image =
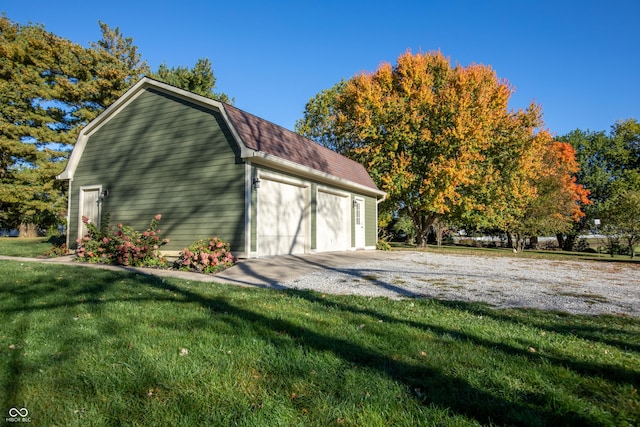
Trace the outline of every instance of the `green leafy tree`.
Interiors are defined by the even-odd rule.
[[[337,112],[336,110],[338,97],[342,95],[346,84],[344,79],[331,88],[322,91],[308,101],[305,107],[303,118],[296,121],[295,126],[295,132],[308,138],[313,140],[330,149],[344,155],[348,155],[350,151],[349,139],[343,138],[335,132],[335,123]]]
[[[112,28],[100,20],[99,23],[102,35],[102,39],[95,43],[91,43],[92,48],[97,51],[106,53],[119,60],[116,64],[121,77],[118,79],[113,79],[115,83],[123,81],[125,86],[129,86],[135,83],[141,77],[149,72],[149,68],[146,62],[142,60],[141,56],[138,52],[137,48],[133,43],[133,38],[124,36],[120,31],[118,27]],[[107,65],[113,66],[113,61],[106,61]],[[114,72],[113,67],[109,71]]]
[[[593,218],[602,203],[609,199],[612,195],[612,183],[621,178],[620,166],[624,161],[626,155],[624,147],[604,132],[597,132],[583,131],[577,129],[559,139],[570,143],[576,151],[576,156],[580,169],[577,175],[578,179],[590,192],[589,198],[595,204],[586,212]]]
[[[233,100],[227,94],[214,92],[216,85],[216,78],[213,72],[211,63],[207,58],[198,60],[193,68],[183,67],[173,67],[169,68],[166,64],[162,64],[156,72],[151,74],[151,77],[182,89],[210,98],[227,103],[233,103]]]
[[[23,232],[33,233],[37,227],[46,227],[57,224],[66,209],[64,184],[56,181],[55,176],[63,170],[65,161],[80,129],[116,99],[148,69],[140,60],[130,39],[124,39],[117,29],[113,30],[101,23],[104,38],[91,48],[86,48],[46,31],[42,25],[18,25],[2,15],[0,22],[0,219],[3,227],[20,227]]]
[[[627,245],[629,254],[633,259],[635,255],[635,248],[640,242],[640,190],[624,190],[615,194],[602,208],[602,229],[608,235],[610,242],[609,246],[611,255],[615,255],[614,246],[611,242],[621,238]]]
[[[620,166],[625,170],[640,170],[640,123],[635,119],[634,118],[619,121],[612,126],[612,135],[615,140],[624,147],[626,154],[624,157],[625,162]]]
[[[589,198],[592,204],[585,209],[586,219],[580,226],[575,228],[571,234],[567,236],[570,244],[571,237],[576,235],[585,228],[589,228],[595,219],[600,219],[611,200],[619,199],[619,194],[629,191],[640,190],[640,123],[632,118],[614,123],[609,133],[603,131],[595,132],[576,129],[559,139],[569,143],[575,148],[579,169],[576,175],[578,180],[590,193]]]
[[[400,215],[393,224],[392,228],[394,232],[399,233],[405,234],[407,239],[407,243],[413,243],[415,238],[416,233],[415,230],[414,225],[410,218],[406,215]]]
[[[614,255],[619,239],[626,243],[630,256],[635,257],[635,248],[640,242],[640,123],[633,118],[614,123],[608,136],[600,132],[595,142],[593,138],[574,138],[581,134],[578,130],[570,134],[570,139],[582,152],[578,159],[584,164],[583,177],[586,186],[592,185],[595,189],[594,202],[594,210],[590,212],[592,219],[600,218],[602,222],[601,230],[608,236],[610,253]]]

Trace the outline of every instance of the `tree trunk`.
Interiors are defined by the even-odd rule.
[[[616,253],[619,249],[619,239],[617,236],[611,235],[607,235],[607,241],[608,251],[611,257],[613,258]]]
[[[437,246],[440,247],[442,246],[443,235],[447,228],[446,224],[440,219],[442,218],[436,218],[433,222],[433,226],[435,234]]]
[[[409,215],[414,225],[416,233],[416,245],[421,248],[425,247],[427,243],[428,234],[431,227],[435,220],[437,219],[438,215],[434,213],[430,213],[429,215],[424,215],[419,213],[415,213],[410,210],[408,210]]]
[[[637,236],[636,236],[632,234],[627,238],[629,249],[630,257],[632,260],[635,256],[635,246],[638,240]]]
[[[28,237],[28,238],[37,237],[37,228],[36,224],[31,223],[25,224],[26,223],[21,223],[19,227],[19,237],[23,238]]]
[[[517,233],[515,233],[512,238],[512,248],[514,253],[519,253],[523,252],[525,244],[526,238],[526,236],[522,236],[521,234]]]
[[[574,234],[568,234],[564,240],[564,244],[562,248],[563,250],[568,251],[572,251],[574,246],[576,235]]]

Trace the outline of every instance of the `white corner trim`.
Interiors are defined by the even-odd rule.
[[[230,130],[233,137],[235,141],[238,145],[240,149],[241,153],[241,158],[245,158],[253,156],[254,151],[246,146],[246,145],[235,128],[231,120],[230,120],[226,111],[223,106],[220,111],[226,124]]]
[[[252,172],[252,167],[249,163],[245,163],[244,173],[245,175],[244,185],[245,189],[245,209],[244,226],[245,238],[244,240],[245,250],[241,257],[248,257],[251,251],[251,230],[252,216],[251,212],[252,208],[253,181]]]

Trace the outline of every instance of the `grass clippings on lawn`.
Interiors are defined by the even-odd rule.
[[[254,425],[567,425],[637,425],[640,421],[640,320],[630,318],[577,316],[532,310],[492,310],[485,305],[431,300],[410,300],[323,295],[312,292],[241,288],[80,267],[0,261],[0,412],[7,414],[11,408],[27,408],[33,425]]]

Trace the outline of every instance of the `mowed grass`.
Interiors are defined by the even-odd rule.
[[[22,257],[35,257],[42,256],[45,252],[49,251],[54,247],[53,240],[55,239],[38,237],[39,238],[26,238],[4,237],[0,237],[0,255]]]
[[[634,426],[640,424],[640,319],[608,316],[600,317],[578,316],[532,310],[493,310],[484,305],[432,300],[395,300],[225,286],[83,267],[0,261],[0,411],[6,416],[10,408],[28,408],[31,425],[60,426],[238,425],[242,426],[335,425],[347,426],[492,425]]]

